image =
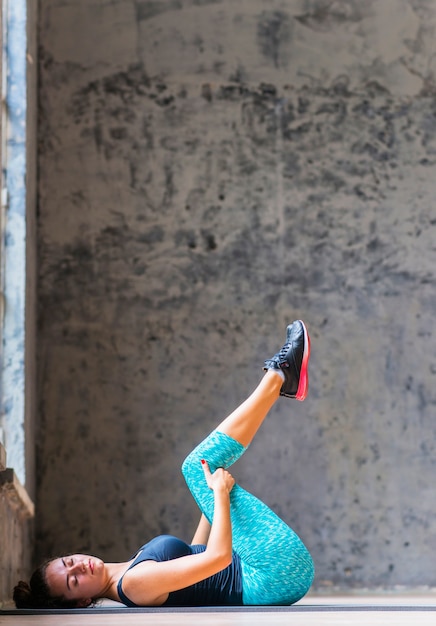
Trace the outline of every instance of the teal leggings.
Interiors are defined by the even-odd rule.
[[[314,565],[310,554],[296,533],[260,500],[236,484],[230,493],[233,547],[241,560],[243,583],[243,605],[288,605],[296,602],[306,594],[312,583],[314,575]],[[206,459],[213,473],[218,467],[228,468],[244,453],[246,448],[229,436],[218,431],[214,431],[194,449],[183,463],[182,471],[188,486],[201,511],[211,524],[213,519],[214,501],[213,492],[208,488],[201,463],[201,459]]]

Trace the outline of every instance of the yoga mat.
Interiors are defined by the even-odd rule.
[[[288,606],[237,606],[177,607],[148,607],[128,608],[128,607],[75,609],[20,609],[0,610],[0,615],[51,615],[82,614],[112,614],[135,613],[141,614],[154,613],[237,613],[263,612],[268,613],[286,612],[291,613],[316,612],[368,612],[372,611],[379,612],[436,612],[436,605],[397,605],[357,605],[341,604],[309,605],[298,605]]]

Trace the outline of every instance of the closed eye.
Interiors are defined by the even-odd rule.
[[[68,559],[62,559],[62,562],[65,568],[68,566],[68,567],[72,567],[74,563],[74,559],[72,557]],[[66,585],[68,590],[70,590],[70,581],[72,577],[71,578],[69,574],[67,574],[66,579]],[[75,587],[78,586],[78,579],[76,575],[74,577],[74,583],[73,583]]]
[[[70,590],[69,576],[67,573],[66,578],[66,585],[68,590]],[[67,567],[67,563],[65,559],[62,559],[62,562],[65,568]]]

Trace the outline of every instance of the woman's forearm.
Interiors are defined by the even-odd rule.
[[[197,528],[191,542],[191,545],[196,545],[200,544],[203,545],[207,545],[209,538],[211,526],[206,517],[202,514]]]
[[[214,515],[206,551],[211,557],[221,560],[222,570],[232,562],[232,531],[230,513],[230,497],[228,491],[224,489],[214,489]]]

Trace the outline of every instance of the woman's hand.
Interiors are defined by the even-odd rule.
[[[222,468],[218,468],[212,475],[209,466],[206,460],[202,460],[203,469],[208,486],[211,490],[216,491],[224,491],[229,494],[231,491],[235,483],[233,476],[226,470]]]

